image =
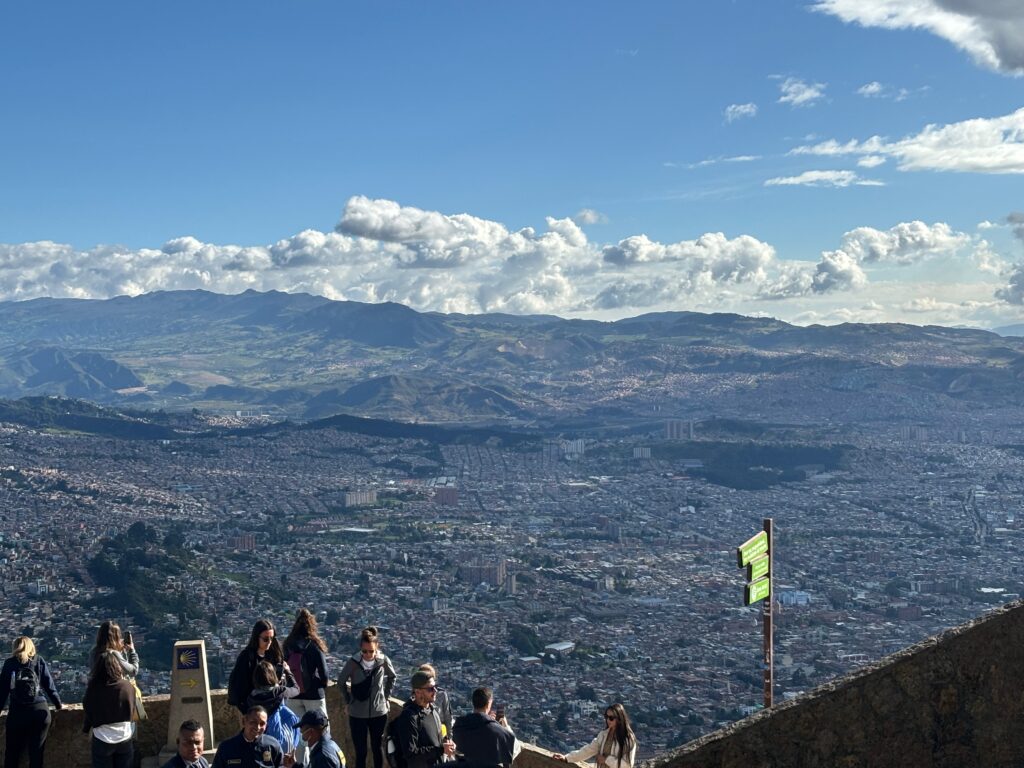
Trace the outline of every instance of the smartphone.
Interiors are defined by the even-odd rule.
[[[494,709],[495,715],[495,720],[502,720],[505,716],[505,708],[504,704],[497,704]]]
[[[132,645],[133,643],[132,638],[132,634],[130,630],[125,630],[123,637],[123,641],[125,645]]]

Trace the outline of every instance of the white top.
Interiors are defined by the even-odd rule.
[[[591,743],[579,749],[565,755],[565,759],[570,762],[581,762],[597,756],[601,753],[605,740],[608,736],[608,730],[602,730]],[[628,755],[618,757],[618,744],[613,744],[611,748],[612,754],[606,756],[605,765],[609,768],[633,768],[637,746],[634,740]]]
[[[133,723],[129,721],[125,722],[115,723],[94,727],[91,734],[100,741],[110,744],[115,744],[123,742],[132,738],[133,732]]]

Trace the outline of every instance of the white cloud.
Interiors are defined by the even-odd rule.
[[[939,222],[931,226],[919,221],[900,223],[885,231],[861,226],[842,235],[839,248],[833,251],[824,251],[818,264],[791,262],[780,271],[779,277],[765,286],[762,292],[764,298],[776,299],[858,289],[866,285],[868,281],[864,266],[887,264],[903,266],[920,262],[939,255],[954,255],[973,242],[968,234],[954,231],[947,223]]]
[[[833,15],[845,22],[888,29],[923,29],[949,41],[968,54],[979,64],[994,70],[1017,75],[1024,74],[1024,5],[1018,0],[819,0],[811,7],[815,10]]]
[[[857,93],[865,97],[880,97],[884,91],[884,87],[879,81],[874,81],[864,85],[857,89]]]
[[[899,170],[908,171],[930,170],[987,173],[1024,173],[1024,107],[1015,112],[1001,117],[972,119],[946,125],[928,125],[919,134],[890,142],[876,135],[862,142],[854,140],[843,143],[833,140],[793,148],[790,153],[797,155],[832,156],[855,155],[888,156],[896,158]]]
[[[764,186],[805,186],[828,187],[847,187],[852,185],[865,186],[884,186],[884,182],[859,177],[854,171],[846,170],[812,170],[801,173],[797,176],[785,177],[777,177],[769,179],[764,182]]]
[[[590,225],[603,223],[607,223],[608,219],[606,215],[598,211],[588,208],[583,208],[573,216],[573,221],[581,226],[586,225]]]
[[[755,103],[744,103],[742,104],[730,104],[724,111],[724,115],[726,122],[730,123],[739,119],[755,117],[759,109]]]
[[[1013,269],[1008,278],[1007,284],[996,290],[995,297],[1009,304],[1020,306],[1024,306],[1024,264],[1018,264]]]
[[[716,165],[722,163],[741,163],[752,162],[761,159],[761,155],[739,155],[724,157],[722,156],[709,158],[687,165],[687,169],[694,169]],[[678,167],[678,165],[673,163],[664,163],[668,167]]]
[[[969,298],[990,300],[984,312],[1005,322],[1015,322],[1016,301],[1024,305],[1024,279],[1015,265],[996,254],[986,241],[952,230],[946,223],[904,222],[884,231],[860,226],[843,235],[836,249],[822,252],[817,262],[780,260],[772,245],[753,236],[708,232],[692,239],[664,243],[639,234],[608,244],[592,243],[574,219],[547,217],[543,230],[528,227],[513,231],[501,223],[463,214],[452,215],[402,206],[392,201],[356,197],[348,201],[336,232],[307,230],[267,245],[211,244],[192,237],[174,238],[159,248],[97,247],[85,250],[49,241],[0,246],[0,301],[44,296],[98,298],[160,290],[201,288],[229,294],[249,289],[306,292],[331,298],[370,302],[397,301],[417,309],[447,312],[586,313],[591,316],[620,316],[642,308],[759,312],[769,305],[772,313],[795,315],[811,308],[826,317],[838,318],[851,293],[868,285],[874,269],[879,282],[871,281],[871,298],[889,289],[886,313],[898,316],[900,304],[924,295],[956,304],[956,291],[975,291]],[[959,269],[993,282],[920,288],[893,277],[897,267],[926,262],[937,270],[962,253]],[[922,311],[912,316],[932,319],[949,308],[939,307],[931,316]],[[959,309],[964,319],[983,310]],[[763,304],[769,298],[786,301]]]
[[[886,158],[876,155],[868,155],[861,158],[856,162],[858,166],[866,168],[872,168],[880,166],[886,162]]]
[[[843,234],[840,249],[849,254],[859,263],[866,264],[886,262],[897,264],[910,264],[931,256],[943,253],[954,253],[970,244],[972,239],[968,234],[954,231],[948,224],[940,222],[930,226],[920,221],[898,223],[885,232],[869,227],[860,227]]]
[[[788,77],[780,85],[781,95],[777,103],[789,104],[795,107],[811,106],[823,97],[826,85],[822,83],[808,83],[798,78]]]

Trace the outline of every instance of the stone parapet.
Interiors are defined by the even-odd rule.
[[[808,694],[696,740],[657,762],[656,768],[975,768],[1013,768],[1024,765],[1024,608],[1023,602],[1016,602],[818,688]]]
[[[47,768],[90,768],[89,736],[82,732],[84,714],[80,705],[72,704],[53,714],[54,718],[47,741],[45,764]],[[158,695],[144,698],[148,719],[139,724],[136,743],[136,766],[145,757],[156,756],[165,745],[170,707],[170,696]],[[332,684],[327,688],[327,704],[333,738],[343,747],[349,766],[355,765],[355,753],[347,718],[342,718],[342,705],[339,687]],[[231,736],[240,730],[240,718],[236,709],[228,704],[226,689],[211,690],[211,698],[215,734],[219,741]],[[549,751],[530,745],[525,745],[515,764],[515,768],[565,768],[565,763],[554,761]],[[403,704],[399,699],[391,699],[391,717],[396,717]],[[6,712],[0,718],[0,744],[6,739]],[[0,748],[0,768],[4,768],[3,752]],[[27,757],[22,757],[22,765],[27,765]]]

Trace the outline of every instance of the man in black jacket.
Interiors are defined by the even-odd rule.
[[[491,714],[493,694],[490,688],[478,687],[472,692],[473,713],[459,717],[454,724],[454,737],[467,764],[467,768],[509,768],[521,749],[520,744],[511,730],[507,726],[496,721]]]
[[[455,742],[449,737],[443,737],[441,720],[434,704],[437,692],[434,677],[425,671],[419,670],[412,677],[412,700],[406,703],[401,713],[391,726],[390,731],[404,760],[405,768],[431,768],[446,756],[454,756],[456,749]]]

